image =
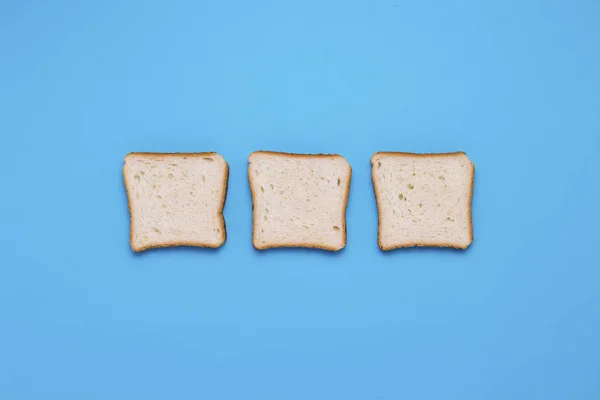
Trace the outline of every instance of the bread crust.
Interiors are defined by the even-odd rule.
[[[375,177],[375,168],[374,159],[378,156],[405,156],[417,158],[432,157],[450,157],[458,155],[467,155],[464,152],[459,151],[448,153],[419,153],[397,152],[375,152],[371,158],[372,172],[372,179],[378,212],[378,246],[383,252],[400,248],[421,247],[428,247],[451,248],[459,249],[463,250],[469,247],[473,241],[472,203],[474,184],[475,167],[471,160],[467,158],[471,166],[471,184],[468,203],[469,227],[469,243],[464,246],[460,246],[452,243],[420,242],[401,243],[391,246],[383,246],[381,239],[381,233],[382,215],[380,211],[381,206],[380,203],[379,189]]]
[[[269,151],[260,150],[251,153],[249,157],[248,176],[252,200],[253,223],[252,228],[252,239],[253,247],[258,250],[264,250],[272,248],[311,248],[329,251],[339,251],[346,247],[347,241],[347,232],[346,213],[351,183],[352,172],[352,168],[349,162],[342,156],[338,154],[308,154],[292,153]],[[306,243],[296,243],[290,244],[278,243],[274,243],[267,245],[261,245],[256,242],[256,220],[257,220],[255,203],[256,199],[254,184],[251,173],[251,163],[250,158],[256,154],[265,154],[278,156],[288,158],[290,157],[295,158],[340,158],[348,163],[349,169],[347,180],[348,182],[346,186],[345,195],[342,208],[343,236],[343,244],[340,248],[324,245],[313,245]]]
[[[227,236],[225,219],[223,213],[227,195],[228,188],[229,166],[226,160],[219,154],[215,152],[183,153],[163,153],[141,152],[131,152],[126,155],[124,160],[123,173],[124,183],[128,200],[128,207],[130,215],[130,246],[134,252],[140,252],[155,248],[178,247],[190,247],[217,248],[221,247],[226,241]],[[135,246],[133,240],[134,233],[132,204],[131,199],[131,185],[127,178],[125,167],[126,162],[128,157],[133,156],[149,156],[163,158],[171,158],[200,157],[220,156],[225,161],[224,182],[224,189],[218,212],[220,218],[220,222],[222,235],[222,241],[218,245],[203,242],[185,241],[167,241],[158,244],[142,246]]]

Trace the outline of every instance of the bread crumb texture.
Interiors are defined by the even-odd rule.
[[[335,251],[342,249],[346,244],[346,209],[351,177],[351,167],[345,159],[338,155],[304,155],[264,152],[252,153],[249,158],[249,177],[253,202],[253,243],[256,249],[265,249],[275,247],[309,247]]]
[[[222,214],[227,188],[228,166],[224,158],[215,153],[164,154],[156,153],[131,153],[125,157],[123,172],[128,197],[131,218],[130,237],[131,246],[134,251],[141,251],[151,248],[177,246],[219,247],[225,242],[226,236],[224,219]]]
[[[376,196],[379,215],[379,225],[378,240],[380,248],[387,250],[402,247],[424,246],[466,248],[472,243],[472,227],[471,204],[474,175],[474,166],[464,153],[433,154],[385,153],[376,153],[372,158],[372,177]]]

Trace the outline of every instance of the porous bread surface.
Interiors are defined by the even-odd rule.
[[[378,242],[383,251],[401,247],[424,246],[466,248],[472,243],[472,227],[471,204],[474,174],[474,166],[464,153],[433,154],[385,153],[375,153],[372,158],[372,177],[376,195],[379,218]]]
[[[274,247],[310,247],[336,251],[342,249],[346,244],[346,220],[345,215],[351,177],[351,167],[343,157],[338,155],[302,155],[259,151],[250,155],[248,170],[253,202],[253,244],[258,250]]]
[[[158,153],[131,153],[125,157],[123,172],[129,203],[131,217],[130,238],[131,246],[134,251],[141,251],[155,247],[182,246],[219,247],[225,242],[226,236],[224,219],[222,214],[227,188],[228,166],[224,158],[215,153],[162,154]]]

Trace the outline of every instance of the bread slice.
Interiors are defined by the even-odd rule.
[[[338,155],[304,155],[258,151],[250,155],[248,171],[253,204],[253,246],[259,250],[277,247],[305,247],[336,251],[346,247],[346,210],[351,178],[351,167],[343,157]]]
[[[129,203],[130,217],[130,243],[133,250],[137,252],[152,248],[178,246],[191,246],[217,248],[226,241],[226,232],[223,211],[227,191],[228,173],[228,164],[218,153],[184,153],[174,154],[152,153],[130,153],[125,158],[123,173]]]
[[[382,250],[391,250],[397,248],[419,246],[467,248],[473,240],[471,206],[474,177],[474,165],[464,153],[432,154],[420,154],[382,152],[373,154],[371,161],[372,167],[372,176],[379,216],[378,244]]]

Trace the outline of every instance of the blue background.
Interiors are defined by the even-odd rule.
[[[0,399],[600,399],[600,266],[598,262],[600,91],[600,2],[594,0],[552,1],[259,1],[46,1],[0,0],[0,180]],[[128,213],[121,172],[124,156],[130,151],[187,152],[215,150],[230,163],[230,188],[225,210],[229,238],[221,250],[170,249],[134,254],[128,245]],[[370,177],[370,156],[381,150],[425,152],[466,151],[477,167],[473,210],[476,241],[468,251],[421,249],[381,253],[376,245],[377,215]],[[306,250],[255,251],[251,244],[251,201],[246,173],[248,153],[258,149],[298,152],[335,152],[344,155],[354,168],[348,211],[348,245],[340,254]]]

